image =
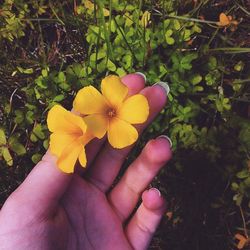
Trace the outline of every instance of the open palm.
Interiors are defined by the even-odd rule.
[[[115,186],[113,184],[127,155],[131,148],[120,150],[113,149],[105,140],[95,140],[87,146],[88,168],[84,173],[77,172],[76,174],[70,175],[62,173],[56,166],[56,159],[48,152],[32,171],[21,186],[7,200],[0,213],[0,249],[119,249],[146,249],[160,221],[165,209],[165,203],[158,190],[152,189],[144,191],[161,168],[171,156],[169,141],[162,137],[160,137],[147,143],[140,155],[131,165]],[[166,100],[166,94],[161,86],[156,86],[144,88],[144,78],[137,74],[132,74],[123,78],[123,82],[129,87],[131,95],[140,92],[147,97],[150,105],[150,114],[149,123],[162,108]],[[142,195],[142,202],[137,210],[133,212]],[[137,128],[141,132],[147,124]]]

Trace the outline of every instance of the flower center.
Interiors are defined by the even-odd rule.
[[[107,111],[107,116],[110,118],[112,118],[116,116],[116,110],[113,108],[109,108]]]

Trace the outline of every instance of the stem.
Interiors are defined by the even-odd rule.
[[[245,237],[248,239],[249,238],[248,235],[246,225],[246,223],[243,211],[241,205],[239,207],[242,219],[243,223]]]

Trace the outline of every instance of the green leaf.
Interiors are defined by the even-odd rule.
[[[7,147],[3,147],[2,150],[2,155],[8,166],[12,166],[13,164],[13,159],[10,153],[8,148]]]
[[[170,19],[166,19],[165,21],[164,19],[164,27],[165,29],[168,28],[169,24],[170,26]]]
[[[116,67],[114,63],[109,59],[108,58],[107,64],[107,68],[111,71],[116,71]]]
[[[43,77],[47,77],[48,75],[48,69],[43,69],[41,73]]]
[[[58,77],[59,82],[65,82],[66,81],[66,77],[64,73],[65,72],[60,71],[62,72],[59,72]]]
[[[20,73],[27,74],[32,74],[33,73],[33,69],[32,68],[26,69],[23,68],[18,66],[17,69],[18,69]]]
[[[42,158],[42,155],[38,153],[34,154],[31,158],[33,163],[37,164]]]
[[[166,40],[167,44],[172,45],[176,42],[175,41],[172,37],[166,37]]]
[[[250,177],[249,177],[245,179],[244,182],[247,187],[250,187]]]
[[[239,185],[235,182],[234,181],[231,185],[233,191],[237,191],[239,189]]]
[[[28,111],[26,114],[26,119],[29,124],[33,124],[34,120],[34,112],[32,111]]]
[[[0,146],[5,145],[6,145],[7,142],[5,134],[3,129],[0,129]]]
[[[107,51],[103,50],[99,50],[101,51],[98,51],[97,58],[99,60],[105,58],[107,55]]]
[[[17,125],[18,124],[22,123],[24,119],[24,115],[22,111],[20,110],[16,110],[15,112],[15,116],[14,121]]]
[[[209,59],[208,64],[208,68],[209,70],[213,70],[217,68],[217,60],[214,56],[210,56]]]
[[[190,63],[194,60],[197,59],[198,55],[197,53],[191,53],[187,55],[182,59],[184,62]]]
[[[43,131],[42,125],[41,124],[37,124],[34,128],[33,131],[33,135],[34,133],[37,138],[38,136],[38,138],[43,140],[44,138],[45,140],[45,133]]]
[[[64,100],[65,96],[62,94],[58,95],[52,100],[55,102],[59,102],[63,100]]]
[[[61,82],[59,85],[61,89],[65,91],[69,91],[70,89],[70,85],[64,81],[65,82]]]
[[[104,58],[97,66],[97,71],[100,73],[104,72],[106,68],[106,62]]]
[[[35,87],[34,90],[37,101],[38,100],[41,98],[41,95],[38,89],[38,88]]]
[[[26,152],[26,150],[24,146],[20,143],[16,143],[10,146],[11,150],[15,152],[16,154],[20,156],[20,155],[24,155]]]
[[[129,19],[131,18],[126,18],[125,22],[125,26],[128,27],[129,27],[134,23],[133,20]],[[112,32],[112,27],[111,30]],[[113,29],[114,29],[114,28],[113,27]]]
[[[237,177],[240,179],[244,179],[248,177],[250,177],[250,173],[248,169],[245,169],[237,173]]]
[[[181,27],[180,22],[178,20],[174,19],[173,23],[175,30],[179,30]]]
[[[30,136],[30,140],[33,142],[37,142],[38,140],[39,139],[35,136],[36,135],[32,133]]]
[[[201,33],[202,31],[202,29],[200,28],[198,24],[194,24],[193,28],[192,26],[192,30],[195,34],[195,31],[197,33]]]
[[[192,109],[192,108],[188,106],[189,107],[185,107],[183,110],[184,115],[185,114],[190,112]]]
[[[193,89],[194,92],[202,92],[204,90],[203,86],[195,86]]]
[[[209,86],[211,86],[215,84],[216,80],[216,79],[213,74],[209,73],[205,76],[206,85],[207,84]]]
[[[169,37],[172,36],[173,32],[174,31],[170,29],[166,31],[165,36],[165,37]]]
[[[190,70],[192,68],[192,64],[191,64],[193,60],[197,58],[199,56],[195,53],[191,53],[187,55],[182,58],[181,59],[180,64],[182,69]]]
[[[6,114],[10,114],[11,110],[11,105],[8,103],[6,103],[4,107],[4,111]]]
[[[48,80],[47,78],[44,78],[41,76],[39,77],[35,80],[35,82],[37,86],[43,89],[47,89],[48,83],[47,84]]]
[[[114,20],[112,18],[111,23],[111,32],[115,33],[114,32],[116,31],[116,25]]]
[[[8,141],[9,146],[11,150],[15,152],[16,154],[20,156],[20,155],[24,155],[26,152],[26,150],[24,146],[20,143],[19,143],[17,138],[13,136],[11,136]]]
[[[185,29],[183,35],[183,39],[184,41],[188,41],[192,38],[190,37],[191,35],[191,31],[187,29]]]
[[[45,139],[47,140],[44,140],[43,145],[43,147],[47,150],[49,146],[49,139]]]
[[[222,112],[223,110],[223,104],[222,104],[220,99],[216,98],[218,99],[215,100],[216,108],[219,112]]]
[[[68,67],[66,71],[67,71],[68,75],[69,74],[75,75],[77,78],[81,78],[85,76],[85,70],[83,66],[84,65],[78,64],[80,63],[76,63]]]
[[[234,70],[239,72],[243,70],[245,65],[246,64],[242,61],[240,61],[234,66]]]
[[[178,88],[178,91],[181,93],[185,93],[186,91],[186,89],[184,88],[185,87],[180,85]]]
[[[241,194],[236,194],[233,198],[233,199],[236,203],[237,206],[240,206],[242,202],[243,198],[243,195]]]
[[[122,68],[117,68],[116,72],[119,76],[120,77],[121,77],[127,74],[126,71]]]
[[[183,60],[181,60],[180,65],[182,69],[184,69],[188,70],[192,69],[192,64],[188,63],[190,62],[186,62]]]
[[[192,76],[190,80],[193,85],[195,85],[199,84],[202,80],[202,76],[200,74],[196,74]]]

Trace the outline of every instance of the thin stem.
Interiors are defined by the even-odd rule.
[[[49,5],[53,13],[56,17],[59,23],[62,23],[60,24],[65,25],[64,23],[57,14],[55,10],[54,9],[53,4],[52,6],[51,2],[49,2]]]
[[[187,21],[197,22],[202,23],[213,24],[217,25],[219,23],[215,21],[200,20],[202,19],[191,18],[187,17],[179,16],[165,15],[165,17],[170,18],[182,20]],[[161,13],[157,15],[162,15]],[[158,10],[157,12],[159,12]]]
[[[249,238],[248,235],[246,225],[246,223],[243,211],[241,205],[239,207],[242,219],[243,223],[244,233],[246,238],[248,239]]]

